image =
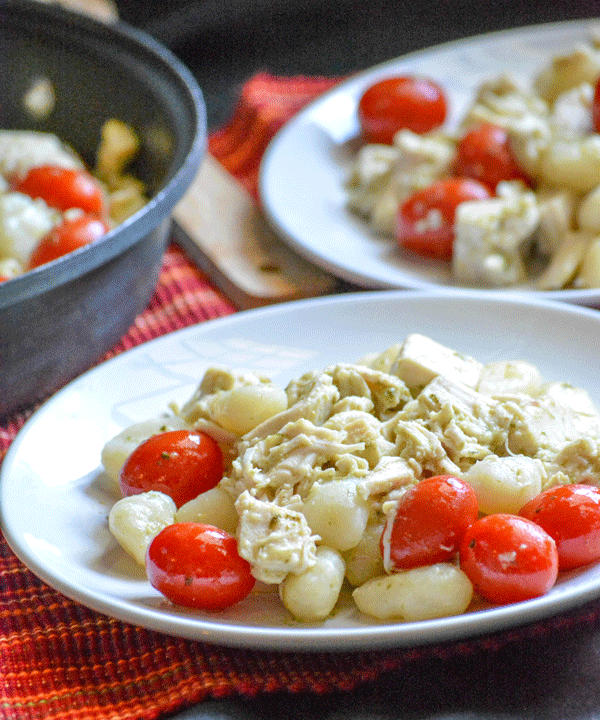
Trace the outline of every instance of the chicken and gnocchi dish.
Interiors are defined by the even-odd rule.
[[[481,602],[512,603],[540,596],[552,587],[560,574],[600,559],[600,415],[588,393],[565,382],[543,379],[539,369],[525,360],[482,362],[416,332],[379,354],[305,373],[283,388],[255,372],[209,367],[192,396],[163,414],[126,428],[103,446],[102,463],[117,499],[107,519],[114,538],[146,571],[149,582],[175,604],[217,612],[268,586],[276,590],[284,606],[298,622],[321,622],[333,613],[341,596],[352,596],[358,612],[381,621],[417,621],[463,613]]]
[[[361,97],[358,110],[364,142],[354,160],[347,185],[348,208],[366,220],[375,233],[394,239],[403,251],[448,262],[455,283],[475,287],[503,287],[522,286],[537,290],[584,289],[600,286],[600,40],[593,37],[566,55],[554,57],[528,87],[505,74],[481,83],[458,128],[446,128],[448,103],[444,90],[432,79],[413,76],[388,77],[368,88]]]
[[[74,150],[53,134],[22,130],[0,130],[0,280],[8,280],[75,250],[98,239],[146,204],[145,190],[142,182],[128,174],[127,167],[139,150],[140,142],[132,128],[120,121],[111,119],[104,124],[93,170],[86,168],[84,161]]]

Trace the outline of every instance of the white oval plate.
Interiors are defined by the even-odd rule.
[[[378,236],[347,209],[344,186],[357,145],[359,130],[356,108],[362,92],[379,78],[399,73],[420,73],[438,80],[447,91],[451,109],[448,125],[454,126],[473,100],[474,90],[481,81],[509,71],[522,81],[529,81],[554,55],[572,51],[576,43],[589,36],[592,21],[571,21],[500,32],[453,42],[391,60],[346,80],[310,104],[283,127],[273,139],[265,152],[260,168],[259,189],[263,209],[272,227],[287,244],[316,265],[342,279],[369,288],[454,289],[449,264],[443,261],[425,260],[409,252],[402,252],[393,241]],[[600,289],[548,291],[543,292],[517,287],[502,292],[526,291],[543,297],[587,305],[600,304]]]
[[[525,358],[538,365],[547,379],[563,380],[587,389],[599,404],[598,351],[600,344],[600,313],[571,305],[508,297],[436,295],[411,290],[346,295],[279,305],[197,325],[150,342],[118,356],[78,378],[41,407],[26,424],[9,449],[0,473],[0,510],[3,533],[16,554],[40,578],[65,595],[99,612],[160,632],[220,644],[268,649],[341,650],[410,646],[472,636],[522,624],[565,610],[600,594],[600,564],[564,577],[546,596],[524,603],[486,609],[450,618],[412,623],[379,623],[360,615],[351,602],[343,602],[332,618],[315,627],[294,622],[280,604],[277,593],[255,594],[225,612],[212,615],[171,606],[147,583],[143,571],[118,547],[107,528],[107,515],[116,497],[105,489],[99,458],[103,443],[127,425],[161,413],[170,401],[188,399],[208,365],[251,368],[269,375],[280,384],[311,369],[321,369],[335,361],[354,361],[370,352],[383,350],[411,332],[419,332],[482,360]]]

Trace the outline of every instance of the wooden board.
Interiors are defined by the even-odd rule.
[[[206,155],[196,178],[185,195],[174,209],[175,231],[176,240],[232,301],[240,309],[337,292],[338,280],[304,260],[287,247],[269,228],[256,204],[245,188],[222,167],[212,156]]]
[[[56,3],[62,5],[70,10],[90,15],[103,22],[115,22],[118,18],[118,11],[116,3],[112,0],[40,0],[40,2],[45,2],[48,4]]]

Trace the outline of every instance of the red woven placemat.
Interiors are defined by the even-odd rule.
[[[600,604],[593,602],[571,612],[521,628],[469,641],[393,651],[328,654],[303,654],[229,649],[166,636],[108,618],[71,601],[39,580],[19,562],[2,538],[0,542],[0,718],[23,720],[70,720],[135,719],[152,720],[210,697],[221,697],[235,693],[251,695],[275,691],[324,693],[350,689],[394,669],[431,658],[445,658],[461,654],[493,652],[511,642],[531,642],[552,634],[556,644],[574,632],[600,625]],[[242,90],[240,103],[230,123],[210,137],[210,152],[255,195],[259,159],[273,133],[297,110],[336,81],[324,78],[277,78],[262,73],[250,79]],[[233,306],[216,290],[175,245],[167,250],[157,289],[147,309],[136,320],[131,329],[107,357],[173,330],[234,312]],[[0,452],[4,452],[31,411],[16,416],[0,428]]]

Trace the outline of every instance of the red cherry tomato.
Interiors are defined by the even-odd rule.
[[[84,215],[71,219],[66,219],[49,233],[39,244],[32,254],[29,263],[30,269],[40,266],[65,255],[98,239],[108,232],[109,226],[103,221],[94,216]]]
[[[381,549],[385,567],[389,572],[442,562],[450,560],[458,550],[462,536],[467,529],[478,518],[478,506],[475,494],[470,485],[452,476],[435,476],[421,481],[409,489],[401,499],[394,514],[390,516],[382,534]]]
[[[592,106],[592,112],[593,126],[596,133],[600,133],[600,77],[596,82]]]
[[[451,259],[454,239],[454,224],[456,209],[461,202],[486,199],[490,197],[490,192],[486,186],[473,179],[454,177],[440,180],[410,196],[400,206],[396,220],[396,238],[399,245],[422,255],[448,260]]]
[[[487,123],[470,130],[457,144],[457,153],[453,166],[453,170],[456,175],[473,178],[485,184],[494,190],[499,182],[509,180],[520,180],[527,184],[531,183],[517,163],[511,151],[507,130],[499,126]]]
[[[190,522],[168,525],[151,541],[146,554],[146,572],[151,585],[175,604],[210,611],[219,611],[240,601],[249,594],[255,583],[249,563],[239,555],[235,538],[224,531],[213,526]]]
[[[91,175],[83,170],[72,169],[49,165],[44,165],[37,167],[31,168],[22,180],[15,183],[15,190],[34,198],[41,198],[50,206],[64,212],[71,208],[79,208],[87,213],[100,216],[104,213],[105,207],[104,193],[98,181]]]
[[[481,518],[467,529],[462,539],[460,550],[460,567],[470,579],[477,592],[484,598],[492,603],[505,604],[523,601],[545,594],[555,583],[558,571],[558,555],[555,542],[540,526],[522,517],[508,514],[493,514]]]
[[[221,449],[215,440],[205,433],[198,431],[174,430],[155,435],[139,445],[131,454],[125,463],[120,473],[119,482],[123,497],[153,490],[170,496],[178,507],[217,485],[223,475],[223,459]]]
[[[600,489],[583,483],[550,488],[528,502],[518,514],[541,526],[556,542],[559,560],[559,570],[566,570],[582,566],[600,559]]]
[[[472,178],[489,186],[492,190],[496,190],[496,185],[504,180],[520,180],[527,185],[531,184],[530,180],[519,166],[513,155],[506,130],[500,126],[489,123],[484,123],[470,131],[459,141],[453,166],[454,172],[458,175]]]
[[[400,76],[387,78],[374,84],[366,90],[359,101],[358,114],[363,134],[366,140],[371,143],[392,144],[395,133],[401,129],[408,129],[420,134],[425,133],[442,125],[446,118],[447,104],[443,90],[435,81],[423,77]]]

